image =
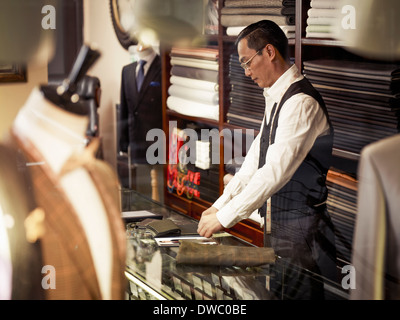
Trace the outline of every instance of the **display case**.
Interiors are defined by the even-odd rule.
[[[235,267],[178,264],[176,258],[180,247],[159,247],[151,233],[143,227],[143,221],[126,223],[126,229],[128,246],[127,251],[126,274],[129,283],[127,297],[131,300],[275,300],[298,299],[348,299],[348,293],[342,286],[340,282],[333,282],[307,270],[291,264],[281,257],[276,257],[275,263],[258,266],[244,267]],[[137,211],[142,210],[161,215],[165,219],[169,219],[179,226],[193,227],[198,224],[196,220],[188,216],[149,199],[131,190],[122,190],[121,199],[123,211]],[[211,239],[213,245],[226,246],[236,246],[245,250],[253,245],[226,232],[220,232]],[[294,281],[290,275],[295,273],[302,275]]]

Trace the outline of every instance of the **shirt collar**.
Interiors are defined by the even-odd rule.
[[[147,62],[146,65],[149,66],[151,65],[156,56],[156,52],[154,51],[151,52],[151,53],[143,57],[142,59],[138,60],[138,62],[141,60],[143,60]]]
[[[299,72],[297,67],[294,63],[285,73],[281,75],[278,79],[272,86],[268,88],[264,88],[264,93],[263,91],[264,96],[271,99],[275,102],[278,103],[281,99],[291,84],[297,80],[299,80],[303,77]]]

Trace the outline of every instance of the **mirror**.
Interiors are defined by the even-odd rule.
[[[110,9],[113,26],[118,39],[123,48],[127,50],[131,46],[137,44],[137,40],[133,38],[126,27],[127,22],[124,23],[124,12],[129,12],[130,8],[130,0],[110,0]]]

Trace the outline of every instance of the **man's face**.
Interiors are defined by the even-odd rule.
[[[253,58],[247,65],[248,68],[244,70],[246,76],[250,77],[259,87],[264,88],[270,87],[273,83],[273,80],[271,78],[271,61],[269,56],[266,52],[266,48],[265,47],[261,49],[259,54],[254,55],[257,51],[254,49],[250,49],[247,44],[247,39],[242,39],[238,45],[238,49],[239,59],[240,63],[244,63],[253,57]]]

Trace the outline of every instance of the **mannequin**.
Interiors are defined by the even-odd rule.
[[[119,208],[118,181],[112,170],[104,163],[95,159],[94,155],[98,146],[98,139],[94,139],[88,146],[86,135],[89,119],[79,106],[79,96],[75,93],[76,85],[93,62],[93,51],[84,46],[68,79],[64,83],[62,87],[56,88],[45,86],[35,88],[15,119],[11,130],[10,145],[16,146],[25,155],[33,183],[33,192],[38,206],[42,208],[45,214],[45,232],[41,239],[44,265],[53,267],[56,273],[54,287],[45,288],[45,299],[122,299],[124,289],[125,245],[125,235]]]
[[[45,100],[39,90],[35,88],[26,104],[19,113],[14,123],[13,129],[21,139],[29,141],[42,155],[54,175],[59,177],[65,163],[75,153],[82,153],[86,144],[85,134],[88,124],[88,118],[63,111]],[[63,190],[71,202],[83,226],[90,245],[104,299],[110,299],[111,249],[110,233],[101,199],[94,185],[87,172],[82,168],[58,178]]]
[[[146,136],[149,131],[153,129],[162,129],[162,102],[161,79],[161,59],[152,46],[139,42],[134,54],[137,61],[125,66],[122,71],[120,106],[120,113],[118,126],[120,134],[118,145],[120,154],[126,154],[130,173],[127,174],[123,172],[124,165],[121,163],[119,167],[119,173],[122,186],[137,190],[140,193],[159,201],[158,195],[153,196],[151,176],[159,177],[153,181],[162,181],[162,169],[160,165],[149,166],[146,156],[146,152],[149,146],[155,142],[146,140]],[[140,63],[143,59],[147,62],[144,66],[144,78],[142,86],[139,89],[137,85],[139,77]],[[162,196],[162,183],[158,183],[158,194]],[[153,187],[157,184],[153,182]]]

